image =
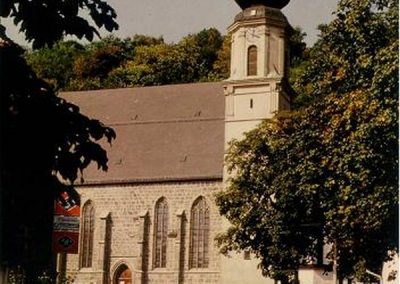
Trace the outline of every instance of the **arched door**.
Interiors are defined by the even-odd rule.
[[[130,269],[125,265],[121,265],[117,270],[117,271],[114,278],[114,283],[112,284],[133,284],[132,277],[132,273]]]

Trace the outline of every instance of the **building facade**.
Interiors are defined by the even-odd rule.
[[[249,5],[241,5],[243,11],[238,14],[228,31],[232,36],[231,71],[229,80],[218,83],[206,83],[68,93],[62,94],[67,100],[79,106],[82,113],[97,119],[116,130],[117,138],[112,146],[105,145],[109,158],[109,170],[105,173],[99,171],[93,166],[86,170],[83,175],[84,183],[75,186],[81,197],[82,212],[79,254],[69,255],[62,262],[66,265],[67,275],[74,279],[74,283],[116,283],[120,284],[175,283],[224,283],[228,284],[243,283],[276,283],[271,279],[265,278],[257,268],[258,260],[247,254],[233,255],[229,258],[220,255],[214,241],[215,236],[227,228],[227,223],[219,214],[214,201],[215,194],[225,188],[227,177],[223,162],[227,143],[234,138],[241,138],[244,132],[252,129],[264,119],[271,118],[278,110],[290,109],[290,89],[286,83],[288,60],[287,39],[292,29],[277,5],[268,5],[275,1],[249,1]],[[314,269],[305,269],[300,272],[301,283],[324,283],[332,277]]]

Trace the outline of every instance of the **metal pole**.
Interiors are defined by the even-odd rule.
[[[337,277],[338,279],[337,274],[337,243],[335,239],[334,244],[334,250],[333,267],[333,284],[337,284]]]
[[[63,252],[61,253],[59,253],[57,259],[57,278],[56,282],[57,284],[61,284],[65,282],[64,281],[66,277],[66,270],[67,254]]]
[[[4,265],[0,264],[0,284],[7,284],[8,276],[8,269],[6,265],[2,266]]]

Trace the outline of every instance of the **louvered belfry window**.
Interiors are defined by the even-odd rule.
[[[154,255],[153,264],[154,268],[166,268],[166,262],[167,245],[168,215],[168,206],[165,198],[160,198],[156,204],[155,212],[154,233]]]
[[[257,75],[257,47],[253,45],[248,48],[248,56],[247,61],[248,59],[247,66],[248,76],[253,76]]]
[[[189,268],[207,268],[209,265],[209,239],[210,221],[210,217],[209,208],[204,197],[199,197],[195,202],[192,207],[191,212],[190,235],[190,241]]]
[[[80,260],[81,268],[86,268],[92,266],[93,246],[94,226],[95,217],[93,204],[89,200],[84,206],[82,211],[83,221],[82,219],[81,241]]]

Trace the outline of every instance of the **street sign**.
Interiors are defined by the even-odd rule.
[[[79,233],[80,213],[80,205],[79,198],[74,198],[70,196],[67,192],[63,192],[55,201],[54,209],[53,230],[53,251],[57,253],[64,253],[77,254],[78,252]]]

